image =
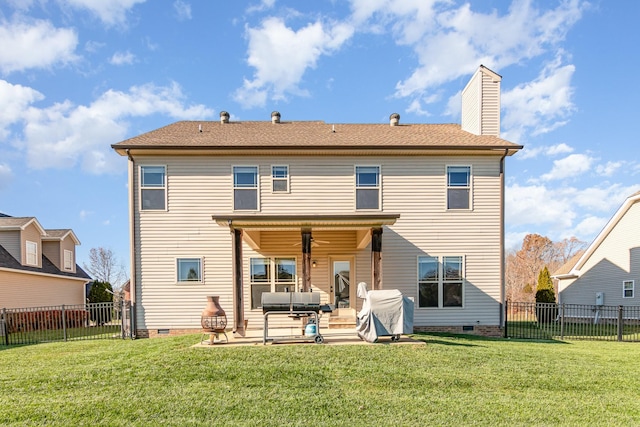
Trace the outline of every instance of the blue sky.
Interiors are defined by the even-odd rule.
[[[36,216],[44,228],[72,228],[83,244],[78,248],[78,264],[86,263],[91,247],[111,248],[124,263],[128,262],[127,161],[110,150],[111,144],[182,119],[217,120],[220,110],[230,111],[232,120],[269,120],[271,111],[280,110],[283,120],[323,120],[330,123],[386,123],[391,112],[399,112],[403,123],[460,123],[460,92],[480,63],[502,75],[502,137],[526,147],[507,161],[506,228],[508,246],[518,246],[526,233],[539,233],[557,241],[572,236],[590,242],[628,195],[640,190],[640,164],[637,133],[639,88],[640,43],[640,1],[478,1],[471,3],[453,0],[250,1],[168,0],[2,0],[0,8],[0,212],[15,216]]]

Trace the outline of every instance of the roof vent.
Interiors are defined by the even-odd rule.
[[[394,113],[390,115],[390,126],[398,126],[400,118],[400,116],[398,113]]]
[[[228,123],[229,123],[229,119],[230,117],[229,113],[225,111],[221,111],[220,114],[220,120],[221,124]]]
[[[273,124],[280,123],[281,114],[277,111],[273,111],[271,114],[271,120]]]

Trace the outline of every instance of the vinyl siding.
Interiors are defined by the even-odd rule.
[[[480,70],[476,72],[463,91],[462,96],[462,129],[477,135],[490,135],[499,136],[500,132],[500,81],[494,81],[493,76]]]
[[[60,247],[60,241],[42,241],[42,247],[43,253],[58,269],[63,270],[62,261],[62,257]]]
[[[482,72],[476,72],[465,88],[462,93],[462,120],[461,125],[463,130],[478,135],[482,134],[482,114],[480,108],[482,104]]]
[[[585,263],[581,269],[579,278],[562,284],[560,302],[575,304],[595,304],[595,292],[604,292],[604,304],[613,306],[620,305],[640,305],[640,229],[638,225],[640,221],[640,203],[636,202],[629,209]],[[634,298],[622,298],[622,283],[626,280],[635,280]]]
[[[20,231],[0,231],[0,245],[4,247],[18,262],[21,262],[22,258]]]
[[[211,217],[234,213],[232,205],[233,186],[232,165],[258,165],[260,177],[260,214],[355,214],[355,165],[380,165],[382,182],[382,212],[402,215],[394,226],[383,228],[383,288],[400,290],[417,301],[417,256],[422,255],[462,255],[466,259],[465,307],[461,309],[415,309],[415,325],[498,324],[500,295],[500,181],[498,156],[474,157],[417,156],[407,157],[284,157],[269,156],[249,158],[184,156],[169,159],[158,157],[137,157],[136,164],[167,165],[168,211],[138,211],[139,195],[137,190],[135,207],[137,266],[138,327],[142,329],[199,328],[200,314],[206,304],[206,295],[219,295],[221,305],[232,320],[232,285],[231,236],[228,228],[218,226]],[[311,259],[318,261],[311,278],[314,291],[321,292],[323,302],[329,302],[330,256],[355,256],[355,273],[351,279],[353,288],[359,282],[371,283],[371,248],[356,250],[356,230],[314,231],[313,238],[331,242],[312,249]],[[265,231],[260,234],[261,247],[258,252],[243,244],[245,315],[251,327],[262,327],[262,312],[250,310],[249,259],[253,256],[296,256],[298,277],[302,272],[302,256],[300,248],[300,230],[281,232]],[[473,209],[468,211],[446,211],[446,168],[447,164],[472,165]],[[203,284],[176,284],[176,257],[203,257]],[[289,164],[290,193],[271,193],[271,164]],[[134,183],[138,190],[138,170],[136,166]]]
[[[500,136],[500,82],[494,82],[492,76],[482,73],[482,105],[481,109],[482,113],[482,135],[491,135]]]
[[[40,307],[60,305],[84,304],[85,300],[84,289],[84,281],[50,277],[30,274],[0,271],[0,308],[19,308]]]

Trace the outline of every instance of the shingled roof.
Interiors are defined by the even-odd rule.
[[[91,278],[82,268],[76,265],[76,273],[62,271],[59,269],[44,255],[42,255],[42,268],[21,265],[5,248],[0,245],[0,268],[4,268],[37,273],[41,273],[69,277],[73,277],[90,280]]]
[[[508,150],[509,156],[523,147],[494,136],[473,134],[462,130],[459,124],[401,124],[394,126],[387,124],[329,124],[322,121],[296,121],[275,123],[263,121],[231,122],[225,123],[210,121],[180,121],[164,127],[154,130],[112,145],[115,150],[124,156],[126,149],[232,149],[236,150],[249,149],[267,149],[271,150],[286,149],[373,149],[381,150],[392,149],[451,149]]]

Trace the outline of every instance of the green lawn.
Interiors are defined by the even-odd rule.
[[[121,426],[142,425],[299,426],[550,425],[640,425],[640,344],[611,342],[533,342],[425,335],[416,335],[428,345],[275,345],[267,346],[191,348],[201,337],[194,335],[174,338],[53,343],[0,349],[0,425]]]

